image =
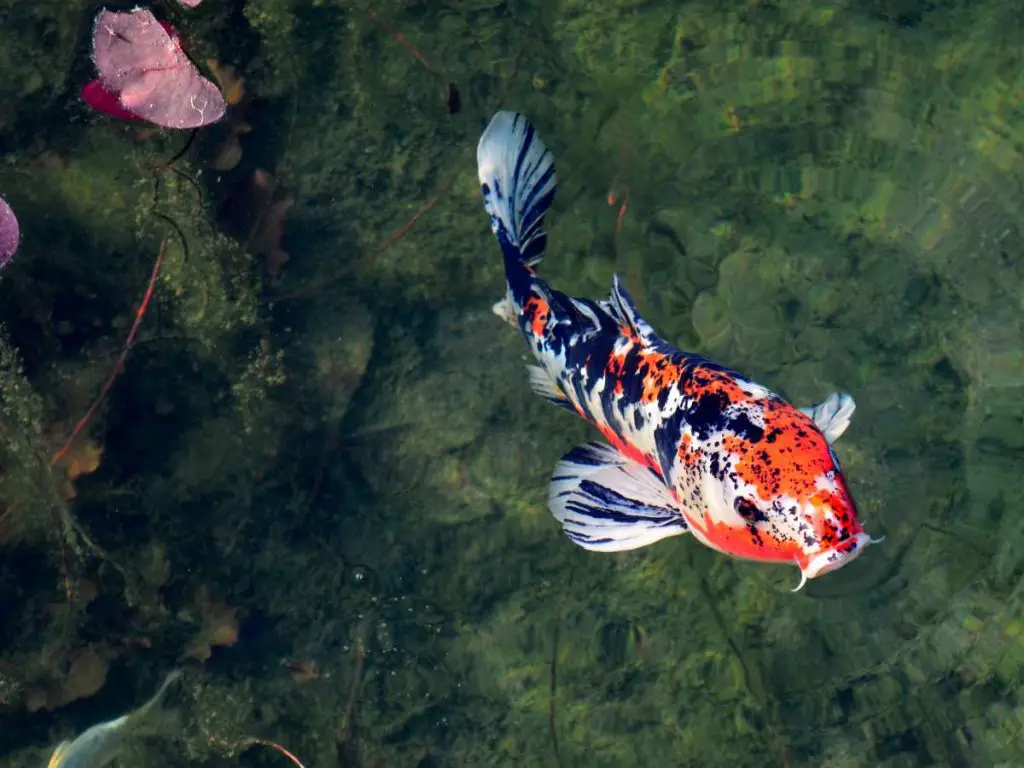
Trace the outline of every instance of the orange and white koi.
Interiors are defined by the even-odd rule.
[[[681,351],[662,339],[640,315],[617,275],[608,300],[573,298],[551,288],[535,271],[547,243],[542,220],[555,195],[556,179],[553,157],[524,116],[503,110],[493,117],[477,145],[478,172],[486,210],[504,258],[507,295],[495,305],[494,312],[521,331],[539,365],[529,367],[531,386],[537,393],[591,422],[608,442],[583,444],[566,454],[556,468],[549,488],[549,507],[571,540],[588,550],[619,551],[642,547],[668,537],[689,533],[709,547],[739,559],[794,564],[801,570],[801,583],[848,564],[875,540],[865,533],[831,443],[845,431],[856,406],[849,394],[833,393],[816,406],[798,409],[770,390],[700,355]]]

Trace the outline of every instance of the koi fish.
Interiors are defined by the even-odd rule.
[[[539,365],[528,366],[530,385],[537,394],[585,419],[598,429],[607,443],[590,442],[572,449],[556,466],[549,488],[549,508],[570,539],[588,551],[626,551],[688,533],[712,549],[743,560],[797,565],[802,573],[798,589],[809,580],[844,566],[876,540],[864,532],[832,444],[846,429],[856,406],[850,394],[833,393],[817,405],[798,409],[770,390],[700,355],[679,350],[661,338],[641,315],[616,274],[609,299],[593,300],[568,296],[550,287],[535,271],[547,245],[542,221],[555,195],[556,177],[552,155],[524,115],[503,111],[496,113],[480,138],[477,150],[478,172],[485,208],[503,256],[507,286],[505,297],[494,306],[495,313],[521,331]]]
[[[138,709],[109,721],[96,724],[85,731],[72,741],[62,741],[54,750],[49,760],[47,768],[100,768],[109,764],[122,752],[129,737],[143,731],[143,723],[153,711],[159,709],[161,701],[169,687],[181,676],[180,670],[170,673],[154,696]]]

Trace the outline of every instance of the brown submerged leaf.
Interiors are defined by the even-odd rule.
[[[184,655],[202,662],[211,657],[213,647],[231,647],[237,642],[239,626],[236,609],[231,607],[227,603],[212,596],[208,588],[204,585],[197,594],[195,603],[199,613],[200,627],[197,633],[186,647]]]

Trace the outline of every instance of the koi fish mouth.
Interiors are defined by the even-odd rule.
[[[885,538],[872,539],[868,534],[862,532],[856,536],[853,544],[841,550],[833,549],[819,553],[811,558],[806,564],[801,566],[801,581],[793,592],[799,591],[809,580],[838,569],[855,559],[871,544],[881,543]]]

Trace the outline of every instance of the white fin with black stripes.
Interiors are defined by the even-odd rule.
[[[622,282],[617,273],[613,277],[613,284],[608,304],[611,315],[621,324],[629,328],[632,333],[646,340],[656,338],[655,330],[640,315],[634,302]]]
[[[478,176],[486,210],[489,216],[492,230],[506,255],[530,267],[535,266],[542,258],[547,238],[542,228],[544,215],[550,206],[555,194],[556,178],[553,157],[526,117],[512,111],[499,111],[493,117],[479,140],[477,150]]]
[[[855,410],[855,402],[849,394],[833,392],[820,403],[799,409],[811,418],[830,444],[835,442],[846,430],[849,425]]]
[[[687,533],[689,529],[669,490],[653,471],[627,458],[611,447],[601,443],[587,443],[573,449],[557,464],[549,489],[549,507],[569,538],[587,550],[610,552],[630,550],[646,546],[665,538]]]

